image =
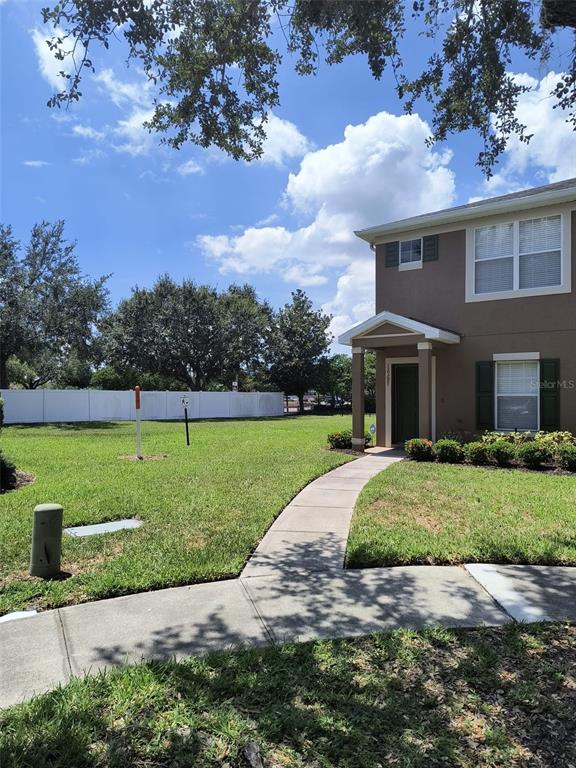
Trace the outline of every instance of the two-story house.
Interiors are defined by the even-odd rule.
[[[339,342],[353,347],[353,437],[356,447],[364,444],[364,351],[376,351],[376,444],[390,446],[416,436],[432,438],[447,432],[469,434],[489,430],[576,430],[576,299],[572,285],[576,248],[576,179],[565,181],[394,222],[356,232],[374,250],[376,266],[376,314],[339,337]]]

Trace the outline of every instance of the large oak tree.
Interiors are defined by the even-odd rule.
[[[479,133],[484,144],[477,161],[488,175],[511,135],[529,142],[525,127],[516,117],[516,103],[526,88],[507,72],[515,53],[545,62],[550,58],[553,42],[550,29],[576,26],[575,0],[331,0],[91,0],[63,0],[42,13],[45,22],[55,31],[48,43],[60,59],[74,57],[73,73],[63,74],[63,89],[48,101],[54,107],[80,98],[83,71],[93,69],[92,52],[95,46],[109,47],[113,37],[123,37],[128,45],[129,58],[138,60],[157,87],[155,113],[149,125],[176,148],[189,140],[205,147],[214,145],[235,158],[253,159],[262,153],[268,115],[280,102],[278,70],[287,53],[300,75],[316,73],[322,60],[333,66],[354,55],[364,55],[371,75],[380,80],[387,67],[393,71],[396,93],[409,112],[421,97],[433,103],[431,142],[444,140],[448,134],[473,129]],[[565,110],[567,120],[576,122],[576,47],[569,65],[552,94],[558,107]],[[414,64],[414,45],[404,45],[407,31],[416,31],[434,41],[434,51],[417,75],[408,75],[403,58]]]

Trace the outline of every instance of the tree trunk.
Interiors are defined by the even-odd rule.
[[[0,389],[7,389],[9,386],[7,368],[7,362],[5,358],[0,358]]]
[[[299,406],[299,410],[300,414],[304,414],[304,394],[299,393],[298,396]]]

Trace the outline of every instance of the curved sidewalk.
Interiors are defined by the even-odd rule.
[[[7,706],[68,681],[72,677],[125,662],[178,657],[242,645],[260,645],[291,640],[352,636],[402,627],[419,628],[431,624],[460,627],[502,624],[511,620],[559,620],[576,618],[576,569],[553,567],[472,565],[463,567],[411,566],[343,571],[346,542],[355,500],[369,479],[403,457],[395,451],[376,451],[334,470],[309,484],[275,520],[237,579],[147,592],[57,609],[22,619],[0,623],[0,706]]]

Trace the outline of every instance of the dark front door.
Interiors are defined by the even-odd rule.
[[[418,419],[418,364],[392,364],[392,443],[401,443],[410,438],[418,437],[419,428]]]

